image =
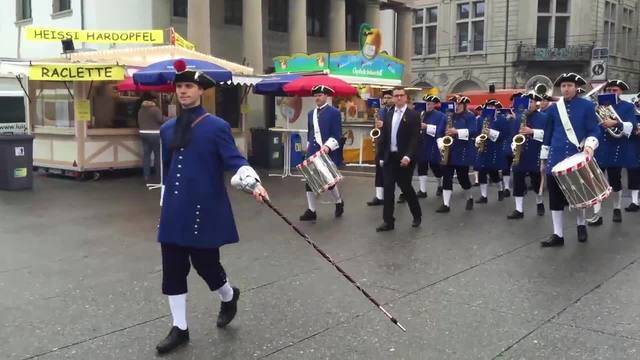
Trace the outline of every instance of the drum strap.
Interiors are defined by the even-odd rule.
[[[319,125],[319,114],[322,110],[323,108],[318,109],[317,106],[315,110],[314,108],[313,116],[312,121],[313,119],[314,133],[314,138],[316,142],[319,146],[323,146],[323,142]],[[327,106],[329,105],[324,105]]]
[[[566,134],[569,141],[573,144],[578,148],[580,148],[580,144],[578,140],[572,125],[569,118],[565,103],[563,97],[561,97],[556,104],[561,121]]]

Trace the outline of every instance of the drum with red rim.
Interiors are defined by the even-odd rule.
[[[329,156],[321,151],[314,154],[297,166],[297,168],[302,174],[306,180],[309,186],[315,194],[319,194],[334,186],[343,179],[343,177]]]
[[[612,189],[602,171],[599,167],[595,159],[588,156],[583,153],[578,153],[555,165],[552,169],[552,173],[564,195],[569,205],[574,208],[585,208],[590,207],[607,198],[610,194]]]

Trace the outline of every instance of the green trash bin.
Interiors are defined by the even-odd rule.
[[[33,135],[2,135],[0,138],[0,190],[24,190],[33,188]]]

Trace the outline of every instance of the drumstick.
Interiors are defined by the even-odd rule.
[[[394,317],[377,301],[363,288],[345,271],[325,252],[314,242],[310,238],[307,234],[304,233],[298,228],[281,212],[267,199],[263,198],[263,202],[272,210],[313,248],[319,254],[335,268],[339,272],[354,286],[371,302],[389,318],[391,322],[398,326],[402,331],[406,332],[406,328],[400,324],[396,318]]]

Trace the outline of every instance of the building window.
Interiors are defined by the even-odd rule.
[[[326,35],[327,23],[327,4],[323,1],[311,0],[307,0],[307,35],[309,36],[322,37]]]
[[[346,36],[347,41],[354,42],[359,42],[359,32],[361,24],[365,22],[365,14],[362,10],[362,5],[356,0],[347,0],[345,4],[346,24]]]
[[[414,10],[413,21],[413,55],[415,56],[432,55],[436,53],[437,37],[437,7],[431,7],[429,8]]]
[[[485,1],[475,1],[471,2],[457,3],[456,27],[457,47],[457,52],[472,52],[484,50]]]
[[[243,1],[233,0],[224,0],[224,23],[228,25],[235,25],[242,26],[243,21],[242,12],[243,11],[242,7]]]
[[[188,0],[173,0],[172,11],[172,16],[175,17],[181,17],[186,18],[188,13]]]
[[[31,6],[31,0],[17,0],[16,5],[16,20],[18,21],[31,19],[32,17]]]
[[[538,0],[538,7],[536,39],[536,47],[541,48],[566,48],[568,35],[570,15],[569,0]]]
[[[281,32],[288,32],[288,0],[269,0],[268,8],[269,14],[268,26],[269,30]]]
[[[623,8],[622,25],[621,39],[622,43],[622,47],[624,54],[628,56],[632,56],[636,54],[635,53],[636,44],[634,43],[633,34],[634,12],[631,8]]]
[[[60,12],[71,10],[71,0],[54,0],[53,3],[53,12],[54,14]]]
[[[241,124],[240,121],[241,115],[239,109],[241,108],[239,87],[235,86],[230,86],[226,87],[221,87],[216,90],[216,115],[228,122],[231,128],[239,128]]]

